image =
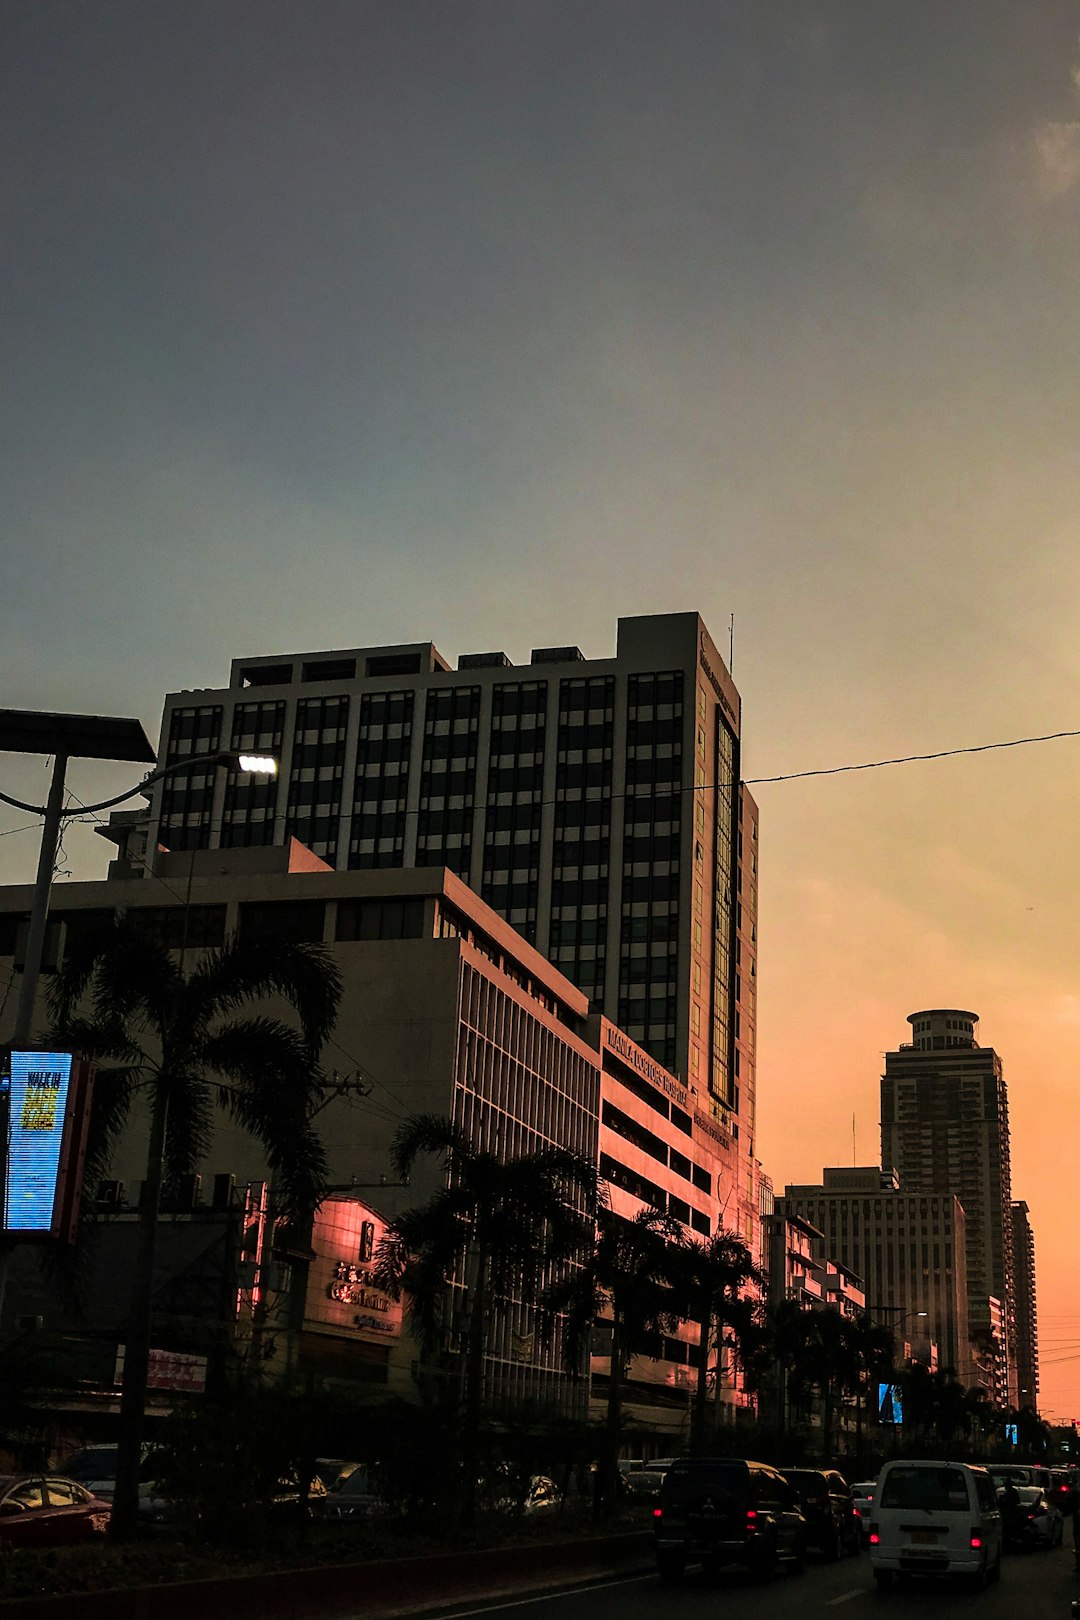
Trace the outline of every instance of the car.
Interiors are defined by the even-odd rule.
[[[1053,1487],[1049,1468],[1039,1465],[1009,1463],[990,1465],[989,1471],[996,1489],[1000,1489],[1010,1480],[1019,1487],[1036,1487],[1048,1491]]]
[[[1064,1532],[1063,1516],[1048,1494],[1039,1488],[1031,1486],[1016,1486],[1015,1491],[1015,1502],[1010,1505],[1006,1489],[999,1490],[997,1494],[1001,1509],[1005,1544],[1027,1550],[1056,1547],[1062,1544]]]
[[[106,1534],[111,1516],[111,1503],[95,1496],[77,1481],[55,1474],[0,1475],[0,1546],[11,1548],[51,1546],[90,1541]]]
[[[949,1576],[968,1578],[980,1586],[999,1578],[1003,1537],[1002,1516],[991,1477],[983,1466],[936,1460],[904,1459],[885,1462],[879,1477],[868,1536],[870,1558],[875,1580],[881,1588],[890,1587],[898,1577]]]
[[[325,1518],[328,1524],[360,1523],[387,1512],[386,1505],[377,1490],[369,1470],[361,1465],[355,1465],[344,1478],[340,1478],[326,1499]]]
[[[832,1469],[784,1468],[780,1469],[799,1495],[806,1523],[808,1547],[822,1552],[827,1559],[834,1560],[860,1549],[860,1520],[856,1512],[851,1490],[840,1474]]]
[[[865,1546],[868,1538],[868,1525],[875,1496],[877,1479],[853,1483],[850,1488],[855,1511],[859,1519],[861,1543]]]
[[[659,1496],[666,1470],[649,1467],[637,1471],[624,1478],[625,1495],[631,1499],[656,1500]]]
[[[807,1527],[797,1493],[781,1472],[769,1465],[750,1460],[726,1458],[679,1458],[665,1471],[658,1505],[653,1510],[655,1556],[661,1580],[681,1580],[688,1564],[701,1563],[710,1571],[731,1563],[746,1565],[757,1579],[768,1579],[782,1562],[798,1573],[805,1564]]]
[[[114,1443],[100,1443],[78,1449],[60,1464],[59,1471],[63,1476],[75,1480],[100,1499],[111,1501],[115,1493],[118,1451],[118,1445]],[[152,1483],[155,1476],[157,1455],[152,1447],[143,1446],[139,1475],[140,1485]]]
[[[1070,1469],[1051,1469],[1051,1498],[1062,1514],[1068,1516],[1071,1512],[1076,1482],[1076,1476]]]

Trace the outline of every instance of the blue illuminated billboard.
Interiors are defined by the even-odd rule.
[[[903,1420],[902,1399],[900,1387],[894,1383],[878,1383],[878,1411],[879,1421],[883,1424],[901,1425]]]
[[[8,1096],[6,1173],[3,1191],[3,1230],[11,1233],[73,1235],[79,1197],[89,1103],[89,1077],[87,1065],[68,1052],[12,1051]]]

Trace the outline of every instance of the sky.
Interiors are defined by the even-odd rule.
[[[743,696],[745,776],[756,778],[1080,729],[1080,0],[370,0],[0,1],[0,368],[0,661],[6,705],[138,716],[155,740],[165,691],[224,684],[231,657],[432,639],[444,654],[577,642],[590,658],[612,655],[619,615],[698,609],[723,647],[734,615],[734,676]],[[908,1038],[907,1014],[931,1005],[974,1009],[1009,1081],[1014,1196],[1027,1199],[1036,1233],[1044,1411],[1080,1418],[1080,1297],[1074,1281],[1080,1129],[1080,737],[929,762],[761,785],[759,1150],[778,1188],[853,1157],[875,1161],[882,1053]],[[32,817],[0,813],[0,882],[29,880],[37,857]],[[108,847],[78,825],[65,838],[63,874],[103,876]],[[6,758],[0,789],[37,802],[46,791],[45,761]],[[68,780],[84,801],[131,783],[131,767],[76,765]]]

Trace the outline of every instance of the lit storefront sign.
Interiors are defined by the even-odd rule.
[[[15,1051],[11,1053],[6,1162],[3,1195],[3,1231],[73,1237],[78,1211],[89,1109],[91,1072],[89,1064],[67,1052]]]
[[[393,1298],[373,1280],[373,1264],[377,1246],[386,1231],[386,1221],[359,1199],[330,1198],[316,1212],[312,1241],[314,1256],[309,1269],[305,1309],[305,1329],[310,1332],[327,1332],[340,1337],[386,1345],[402,1333],[402,1302]]]

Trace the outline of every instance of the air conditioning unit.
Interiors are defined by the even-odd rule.
[[[125,1184],[119,1180],[101,1180],[98,1185],[96,1201],[99,1205],[116,1208],[122,1207],[125,1202]]]
[[[234,1205],[235,1178],[232,1174],[224,1173],[214,1174],[212,1187],[211,1206],[215,1211],[222,1211],[230,1209]]]

